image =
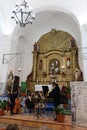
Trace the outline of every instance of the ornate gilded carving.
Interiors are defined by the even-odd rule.
[[[71,38],[73,37],[68,33],[63,31],[58,30],[60,31],[52,30],[52,31],[45,34],[39,39],[37,43],[39,47],[39,52],[46,52],[54,50],[58,50],[60,51],[64,50],[62,51],[66,50],[64,51],[68,50],[71,46],[73,44],[72,48],[74,46],[75,47],[76,46],[75,41],[76,40],[73,40],[73,43],[72,40],[73,39],[75,38]]]
[[[41,37],[34,45],[33,54],[33,81],[36,82],[43,84],[44,83],[48,84],[49,83],[51,79],[59,82],[70,81],[74,81],[75,79],[75,74],[74,72],[76,68],[78,68],[80,69],[78,61],[78,49],[74,38],[68,33],[60,30],[58,31],[54,29],[51,30],[51,31],[47,33],[42,36]],[[52,78],[53,75],[56,78]]]
[[[60,63],[58,59],[52,59],[49,63],[49,73],[55,73],[56,74],[60,73]]]

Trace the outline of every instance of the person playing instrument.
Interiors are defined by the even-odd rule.
[[[35,105],[33,101],[32,102],[32,98],[30,94],[26,99],[25,102],[26,106],[29,111],[29,113],[32,113],[34,111],[34,107]]]
[[[16,99],[18,94],[17,91],[12,91],[14,92],[10,95],[9,100],[10,108],[11,116],[13,114],[13,110],[15,105],[15,99]]]
[[[60,87],[59,89],[58,83],[57,85],[54,81],[52,84],[52,88],[53,88],[51,92],[50,92],[48,97],[46,98],[52,98],[54,101],[54,105],[55,107],[59,105],[61,100],[60,91]]]

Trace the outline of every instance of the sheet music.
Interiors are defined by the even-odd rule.
[[[48,86],[50,92],[52,89],[52,85],[45,85],[47,84],[44,85],[40,84],[36,84],[35,87],[35,91],[43,91],[42,85],[43,86]]]

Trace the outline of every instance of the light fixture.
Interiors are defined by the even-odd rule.
[[[21,72],[23,70],[20,68],[18,68],[18,72]]]
[[[25,27],[25,25],[30,24],[28,23],[32,24],[32,20],[35,19],[35,15],[33,14],[32,13],[32,9],[29,5],[28,7],[28,3],[24,0],[20,5],[15,5],[15,9],[16,10],[12,11],[13,15],[11,18],[12,19],[14,19],[16,23],[17,25],[18,23],[21,27]]]

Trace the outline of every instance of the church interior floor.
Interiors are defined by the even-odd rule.
[[[19,122],[20,122],[20,120],[26,120],[26,121],[36,121],[36,119],[35,120],[33,116],[29,117],[29,115],[20,115],[20,114],[19,115],[12,115],[12,116],[0,116],[0,123],[3,118],[5,119],[5,122],[8,122],[8,119],[10,121],[10,118],[12,120],[14,119],[18,121],[19,118]],[[80,127],[80,126],[73,125],[71,121],[71,129],[70,130],[87,130],[87,128],[86,127]],[[51,119],[47,117],[48,118],[42,119],[41,121],[40,119],[37,120],[38,123],[39,121],[42,122],[42,121],[46,123],[47,122],[49,123],[50,122],[51,124],[54,123],[54,122],[52,118]],[[2,127],[0,126],[0,130],[3,130],[2,128],[3,128],[3,126]],[[6,127],[4,127],[4,130],[5,130]],[[69,120],[68,121],[70,122]],[[7,121],[6,121],[7,120]],[[55,122],[56,123],[56,122]],[[3,124],[3,123],[2,123]],[[19,123],[20,124],[20,123]],[[54,124],[53,125],[54,125]],[[56,130],[57,130],[57,129]]]
[[[77,125],[72,125],[72,126],[71,130],[87,130],[87,128],[83,127],[75,126]]]

